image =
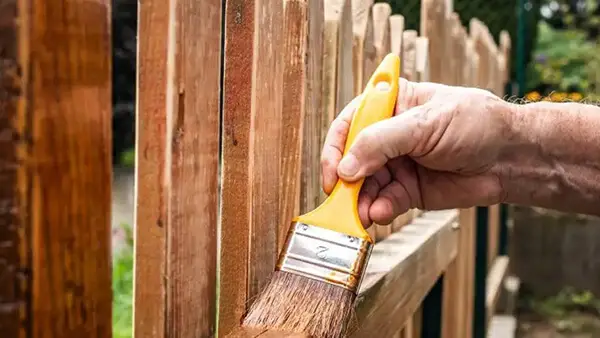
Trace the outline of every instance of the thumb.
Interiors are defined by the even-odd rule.
[[[389,160],[399,156],[410,155],[422,144],[426,134],[431,134],[432,126],[426,121],[434,106],[428,103],[411,109],[403,113],[382,121],[375,123],[361,131],[357,136],[347,153],[338,164],[338,176],[347,181],[355,181],[373,174],[385,165]]]

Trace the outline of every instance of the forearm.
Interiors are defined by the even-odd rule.
[[[531,205],[572,212],[600,215],[600,107],[573,103],[559,103],[542,102],[523,105],[511,105],[506,119],[510,130],[507,136],[505,151],[501,154],[499,169],[501,182],[507,203]]]

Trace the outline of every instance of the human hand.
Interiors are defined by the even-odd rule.
[[[360,133],[346,156],[342,159],[345,142],[357,99],[344,108],[332,123],[325,140],[321,158],[323,190],[329,195],[339,177],[347,181],[355,181],[366,176],[359,198],[359,214],[362,222],[367,228],[373,222],[383,225],[391,223],[396,217],[412,208],[436,210],[496,204],[503,200],[503,191],[500,179],[498,159],[510,135],[507,120],[507,112],[511,105],[488,91],[474,88],[456,87],[430,83],[416,83],[401,79],[394,117],[369,126]]]

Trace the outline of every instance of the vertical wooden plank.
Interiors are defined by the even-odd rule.
[[[280,215],[278,252],[283,245],[285,236],[293,218],[299,214],[300,200],[300,174],[304,115],[306,101],[310,100],[305,95],[307,70],[306,51],[308,24],[308,0],[284,0],[284,16],[285,20],[283,60],[284,64],[283,85],[283,101],[286,106],[282,107],[281,118],[281,141],[280,146],[281,168]]]
[[[24,273],[30,269],[31,260],[32,230],[29,221],[29,206],[30,172],[23,162],[29,155],[29,148],[23,137],[29,137],[31,131],[28,96],[30,67],[29,50],[30,46],[29,23],[31,13],[24,8],[25,2],[14,0],[2,0],[0,4],[0,89],[0,131],[5,137],[0,137],[0,199],[2,203],[0,214],[0,276],[0,302],[2,306],[0,313],[0,332],[9,337],[25,338],[31,335],[32,324],[29,311],[32,305],[28,303],[31,293],[31,276]]]
[[[137,73],[138,92],[136,119],[136,160],[135,225],[134,292],[134,336],[139,337],[163,337],[165,331],[166,285],[164,276],[166,269],[166,256],[167,190],[165,185],[166,175],[166,93],[169,19],[169,1],[145,1],[139,4],[138,66]]]
[[[375,3],[372,8],[373,16],[374,44],[376,52],[376,63],[379,64],[391,50],[390,16],[392,11],[391,6],[387,3]],[[385,225],[373,224],[372,228],[375,230],[375,237],[377,241],[385,239],[391,232],[391,225]]]
[[[462,215],[460,220],[462,225],[463,216],[466,218],[465,224],[472,224],[468,229],[468,255],[467,268],[467,282],[465,286],[467,293],[465,309],[465,321],[463,327],[465,332],[464,337],[469,338],[473,337],[474,304],[475,280],[475,251],[476,231],[477,231],[475,218],[476,216],[476,208],[470,208],[468,214]],[[463,28],[463,34],[466,40],[465,47],[466,62],[465,65],[465,85],[470,86],[476,86],[478,80],[479,62],[479,57],[475,49],[473,40],[467,34]]]
[[[390,51],[395,54],[402,58],[403,50],[403,41],[402,39],[405,25],[405,21],[404,16],[399,14],[395,14],[390,16],[389,20],[390,30],[390,41],[391,45],[390,47]],[[403,67],[401,63],[401,68]]]
[[[510,60],[511,58],[511,39],[509,33],[503,29],[500,34],[500,50],[504,57],[505,64],[504,65],[505,72],[503,77],[503,81],[506,85],[506,83],[510,82],[511,66]]]
[[[323,109],[322,113],[321,136],[320,144],[323,145],[330,124],[335,117],[354,96],[354,84],[352,66],[353,55],[352,48],[353,34],[352,21],[353,17],[351,0],[324,0],[324,18],[325,22],[324,31],[323,60],[323,94],[322,101]],[[324,200],[326,194],[322,193],[321,200]]]
[[[303,140],[300,201],[300,213],[305,213],[317,207],[321,191],[320,170],[321,140],[320,129],[321,131],[322,108],[323,44],[324,16],[323,1],[317,0],[308,0],[308,34],[306,50],[307,71],[305,89],[305,116],[303,132]]]
[[[403,43],[402,60],[402,77],[410,81],[417,81],[416,64],[416,41],[418,36],[418,32],[414,30],[407,30],[403,32],[402,45]]]
[[[424,82],[433,81],[431,78],[431,59],[429,53],[430,49],[430,42],[428,38],[424,37],[417,37],[415,45],[416,53],[416,67],[417,77],[419,82]]]
[[[373,4],[373,0],[352,0],[353,24],[353,63],[354,85],[354,96],[360,95],[374,70],[378,66],[375,60],[376,56],[375,48],[373,44],[373,28],[372,13],[371,9]]]
[[[0,332],[6,337],[112,337],[110,228],[112,163],[111,154],[111,63],[110,2],[20,0],[16,1],[2,0],[0,4],[0,130],[0,187],[0,263]]]
[[[446,33],[444,30],[444,26],[446,11],[445,9],[446,5],[445,0],[423,0],[421,6],[420,35],[429,40],[428,50],[430,67],[430,81],[439,83],[444,81],[444,67],[445,39]]]
[[[353,74],[354,80],[353,93],[356,97],[361,94],[367,82],[377,66],[377,56],[374,44],[374,30],[372,16],[372,10],[373,0],[352,0],[353,26]],[[373,240],[376,240],[376,233],[375,226],[371,226],[366,230]]]
[[[239,324],[247,306],[266,283],[272,272],[276,261],[278,229],[280,222],[279,212],[280,172],[279,146],[280,142],[283,78],[283,56],[280,49],[274,47],[282,44],[283,2],[273,2],[264,0],[244,1],[226,1],[223,107],[222,176],[220,286],[219,313],[219,335],[225,335]]]
[[[460,210],[460,223],[458,240],[459,242],[457,255],[455,259],[448,267],[445,274],[444,287],[449,292],[444,292],[443,306],[442,337],[447,338],[460,338],[464,337],[463,327],[464,323],[463,316],[466,314],[464,308],[466,304],[465,297],[467,290],[464,288],[467,281],[466,263],[469,243],[468,238],[471,224],[467,223],[465,219],[468,210]],[[446,59],[452,59],[452,68],[446,70],[447,80],[449,84],[458,84],[462,82],[461,72],[465,56],[465,42],[460,21],[457,14],[453,13],[448,17],[446,30],[450,32],[448,44],[453,47],[446,51],[453,54],[447,55]],[[461,73],[456,70],[460,66]]]
[[[215,331],[217,204],[217,187],[219,150],[221,30],[221,0],[199,2],[145,2],[140,6],[139,98],[138,115],[136,217],[136,237],[135,336],[145,337],[180,336],[186,337],[212,335]]]
[[[166,164],[168,188],[167,255],[167,302],[166,335],[180,337],[211,336],[215,330],[217,210],[217,188],[219,149],[220,108],[221,18],[222,5],[220,0],[200,1],[186,0],[177,2],[174,21],[170,21],[171,37],[176,44],[169,52],[167,59],[171,72],[167,74],[166,118],[167,152]]]

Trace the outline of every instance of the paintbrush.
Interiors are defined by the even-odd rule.
[[[251,306],[242,326],[269,329],[275,329],[306,334],[315,338],[335,338],[344,336],[353,311],[354,302],[373,246],[373,241],[363,227],[358,214],[358,198],[364,179],[354,182],[347,182],[339,179],[332,192],[321,205],[312,211],[297,217],[292,222],[284,246],[280,254],[273,277]],[[398,55],[390,54],[385,57],[371,77],[358,101],[350,126],[344,150],[344,156],[360,131],[370,125],[393,115],[398,89],[400,62]]]

